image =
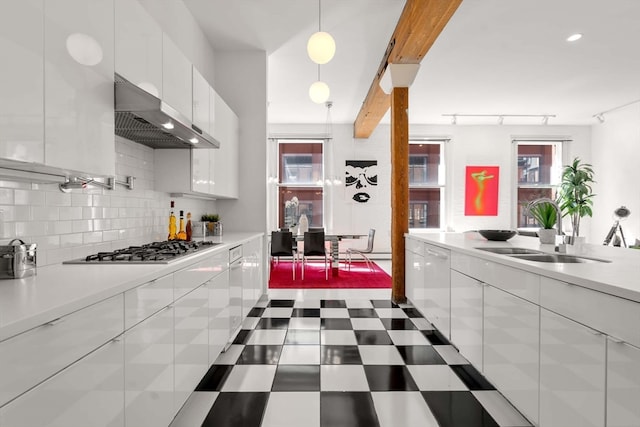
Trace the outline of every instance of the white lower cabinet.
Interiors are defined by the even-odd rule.
[[[207,285],[209,298],[209,307],[208,305],[209,314],[208,318],[209,322],[209,364],[212,364],[225,347],[230,338],[229,283],[229,271],[226,269],[209,281]]]
[[[635,427],[640,426],[640,348],[613,339],[608,337],[607,348],[607,401],[606,405],[607,427]]]
[[[421,313],[424,308],[424,258],[421,252],[422,243],[407,240],[405,255],[405,295],[413,304]]]
[[[540,359],[540,415],[539,419],[541,427],[601,427],[605,425],[605,389],[606,337],[595,330],[541,308]]]
[[[483,286],[482,282],[452,270],[451,275],[451,340],[462,355],[478,369],[482,371],[483,363]]]
[[[125,426],[130,427],[149,427],[168,426],[177,410],[174,406],[174,312],[173,306],[168,306],[126,331],[124,335],[125,347]]]
[[[207,371],[209,364],[209,336],[208,332],[209,324],[209,290],[206,282],[194,290],[185,295],[174,303],[174,338],[175,376],[175,401],[174,408],[179,409],[184,403]]]
[[[539,306],[489,285],[484,285],[484,375],[531,421],[537,425],[539,405],[538,393],[539,387],[539,350],[540,310]]]
[[[437,327],[440,332],[448,338],[450,337],[450,251],[434,246],[425,244],[424,247],[424,290],[425,294],[424,309],[422,312],[433,325]]]
[[[255,305],[263,293],[262,284],[262,278],[263,274],[262,269],[262,238],[257,238],[243,244],[243,263],[242,267],[243,275],[243,283],[242,298],[243,302],[242,317],[246,317],[248,313]]]
[[[230,263],[229,269],[229,308],[230,328],[229,332],[232,337],[241,327],[242,319],[243,293],[243,271],[242,273],[243,259],[232,263]]]
[[[8,427],[124,427],[124,405],[123,342],[120,336],[102,346],[49,379],[37,387],[27,392],[0,409],[0,426]]]

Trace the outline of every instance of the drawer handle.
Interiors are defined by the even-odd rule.
[[[609,339],[613,342],[617,344],[621,344],[625,345],[628,344],[624,341],[620,339],[616,338],[612,336],[609,336]]]
[[[434,257],[444,259],[448,259],[448,256],[444,254],[442,254],[427,248],[425,248],[428,254],[433,256]]]
[[[60,323],[64,320],[64,317],[60,317],[52,320],[46,323],[45,322],[45,326],[54,326]]]
[[[604,334],[598,331],[587,328],[587,331],[591,334],[595,336],[601,336]]]

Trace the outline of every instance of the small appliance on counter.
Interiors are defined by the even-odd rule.
[[[17,279],[31,276],[36,274],[36,250],[37,244],[34,243],[30,244],[26,243],[19,239],[13,239],[6,245],[0,245],[0,279]]]

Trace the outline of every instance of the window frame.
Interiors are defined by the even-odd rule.
[[[439,202],[439,223],[438,227],[409,227],[409,230],[418,230],[423,231],[438,232],[446,229],[446,188],[447,182],[446,143],[450,141],[450,138],[440,137],[409,137],[409,158],[408,162],[409,166],[409,208],[408,218],[412,219],[412,206],[419,202],[412,203],[411,196],[411,189],[438,189],[440,195]],[[411,145],[419,145],[422,144],[439,145],[439,152],[440,160],[438,164],[437,179],[437,183],[419,183],[411,182],[411,157],[423,157],[417,154],[411,154]],[[429,170],[428,160],[425,165],[425,175],[428,176]],[[424,157],[429,158],[427,153]]]

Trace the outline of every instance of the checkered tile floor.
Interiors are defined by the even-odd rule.
[[[356,426],[406,427],[410,426],[433,427],[517,427],[530,425],[427,320],[410,305],[397,306],[388,300],[336,299],[303,300],[265,299],[251,310],[232,346],[218,358],[173,422],[172,427],[238,427],[351,427]]]

